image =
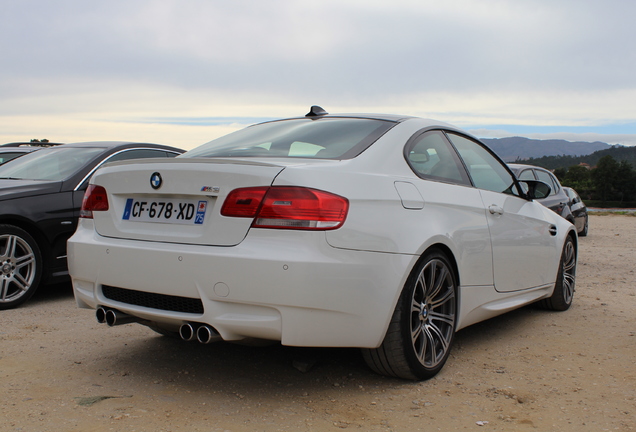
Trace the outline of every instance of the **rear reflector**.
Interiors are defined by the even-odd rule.
[[[93,218],[93,211],[107,211],[109,207],[106,191],[104,187],[95,185],[89,185],[84,196],[80,213],[80,218]]]
[[[348,200],[340,196],[319,190],[299,187],[256,187],[232,190],[221,208],[221,215],[231,217],[247,217],[254,218],[252,227],[283,229],[319,230],[337,229],[344,223],[348,210]]]

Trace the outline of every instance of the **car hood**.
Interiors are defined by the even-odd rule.
[[[61,182],[57,181],[18,180],[0,179],[0,201],[39,195],[55,193],[59,192],[61,187]]]

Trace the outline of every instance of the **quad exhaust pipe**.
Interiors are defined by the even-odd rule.
[[[197,340],[203,344],[207,344],[222,340],[221,336],[217,330],[207,324],[193,323],[184,323],[179,329],[179,335],[183,341],[189,341]],[[104,307],[100,307],[96,309],[95,316],[98,323],[104,323],[111,327],[131,323],[147,323],[147,321],[127,314],[118,310]]]

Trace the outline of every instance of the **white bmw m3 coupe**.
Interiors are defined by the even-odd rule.
[[[84,199],[78,230],[68,242],[69,265],[77,305],[96,309],[97,320],[111,325],[137,322],[163,334],[206,343],[217,341],[251,342],[269,340],[291,346],[360,347],[370,368],[381,374],[408,379],[426,379],[435,375],[448,359],[456,330],[534,302],[551,310],[567,310],[574,295],[578,237],[574,226],[533,199],[549,195],[550,186],[535,180],[519,181],[493,152],[468,134],[445,123],[407,116],[356,114],[331,115],[315,105],[306,116],[256,124],[203,145],[174,159],[118,162],[101,168],[93,177]]]

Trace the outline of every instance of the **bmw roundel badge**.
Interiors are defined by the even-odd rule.
[[[162,178],[159,172],[155,172],[151,175],[150,180],[150,184],[152,188],[156,190],[160,188],[162,184]]]

